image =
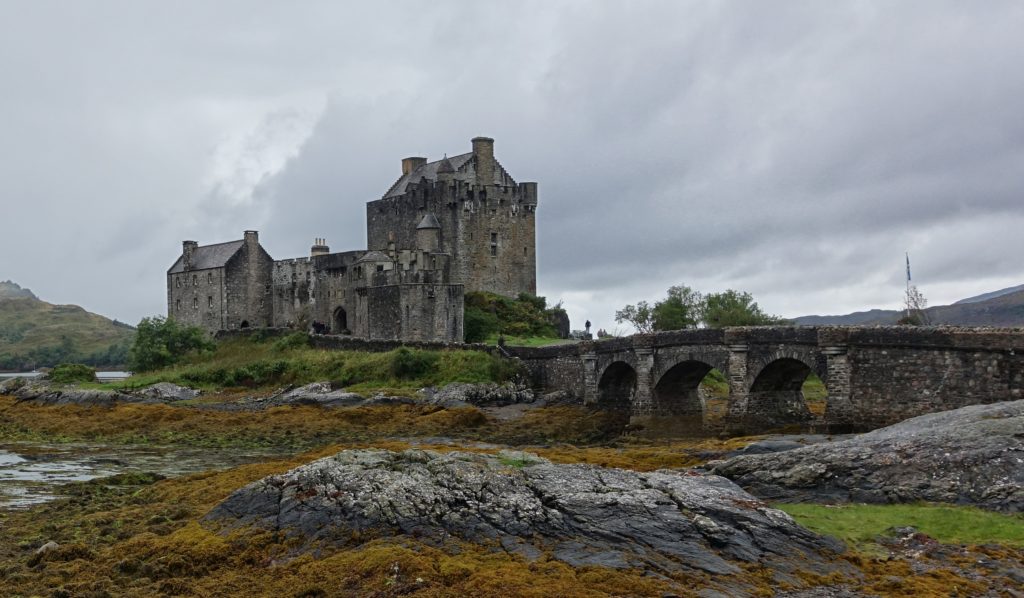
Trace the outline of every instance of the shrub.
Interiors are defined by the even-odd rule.
[[[310,343],[310,338],[308,334],[304,332],[294,332],[275,341],[273,345],[274,352],[283,352],[291,350],[309,347]]]
[[[410,349],[402,347],[392,353],[390,366],[391,374],[398,379],[414,379],[424,376],[432,370],[438,361],[438,353]]]
[[[490,335],[499,332],[500,326],[497,316],[478,307],[472,307],[467,305],[464,312],[464,340],[468,343],[473,343],[482,342]]]
[[[129,367],[135,371],[148,371],[175,364],[188,353],[196,351],[211,351],[215,346],[199,327],[179,325],[175,320],[158,316],[143,318],[137,328],[136,338],[129,352]]]
[[[56,366],[49,374],[48,379],[58,383],[71,383],[96,382],[96,374],[94,369],[84,364],[70,363],[64,363]]]

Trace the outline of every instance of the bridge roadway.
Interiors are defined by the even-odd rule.
[[[823,381],[828,393],[823,425],[832,432],[869,430],[922,414],[970,405],[1024,398],[1024,328],[984,328],[891,326],[887,327],[753,327],[672,331],[567,345],[536,348],[508,347],[508,351],[525,363],[536,389],[547,392],[561,390],[588,404],[628,414],[631,423],[655,433],[706,429],[708,422],[705,397],[699,390],[700,382],[714,367],[728,379],[729,392],[726,428],[733,433],[758,433],[812,420],[801,388],[812,371]]]

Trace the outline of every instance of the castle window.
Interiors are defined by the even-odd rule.
[[[384,265],[382,264],[378,264],[376,267],[376,271],[379,272],[383,272],[384,270]]]
[[[175,303],[176,312],[181,310],[181,300],[179,299],[177,299]]]
[[[175,280],[175,286],[176,288],[180,288],[181,286],[181,281],[180,277],[176,277]]]
[[[524,251],[523,255],[526,256],[528,255],[528,248],[526,247],[524,247]]]
[[[197,286],[198,284],[198,279],[197,275],[193,275],[192,278],[192,282],[193,286]]]
[[[213,296],[208,296],[208,308],[213,308],[214,304]]]
[[[193,309],[198,309],[198,298],[193,298]]]
[[[211,271],[207,276],[207,280],[208,284],[213,284],[213,275]]]
[[[497,255],[497,246],[495,245],[491,245],[490,250],[490,254],[492,257]]]
[[[490,234],[490,240],[492,244],[496,244],[497,242],[497,233],[493,232],[491,233]]]

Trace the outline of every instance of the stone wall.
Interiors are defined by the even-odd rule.
[[[225,267],[224,290],[224,329],[248,327],[267,327],[273,324],[272,272],[273,259],[260,245],[255,231],[246,231],[241,249],[229,259]]]
[[[224,293],[225,273],[224,268],[211,268],[213,269],[191,270],[167,275],[168,316],[187,326],[197,326],[212,332],[226,327],[225,310],[226,298]]]

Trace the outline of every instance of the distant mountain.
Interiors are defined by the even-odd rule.
[[[952,304],[954,305],[979,302],[1022,291],[1024,291],[1024,285],[1019,285],[1017,286],[1008,288],[960,300]]]
[[[973,326],[996,326],[1007,327],[1024,326],[1024,285],[961,300],[951,305],[930,307],[926,311],[931,324]],[[877,309],[843,315],[819,316],[806,316],[795,318],[794,322],[798,325],[894,325],[903,315],[902,311]]]
[[[89,312],[76,305],[54,305],[38,299],[32,292],[10,281],[0,282],[0,370],[27,370],[45,366],[49,367],[64,362],[79,362],[99,366],[123,365],[126,361],[127,351],[134,337],[134,330],[131,326]]]

